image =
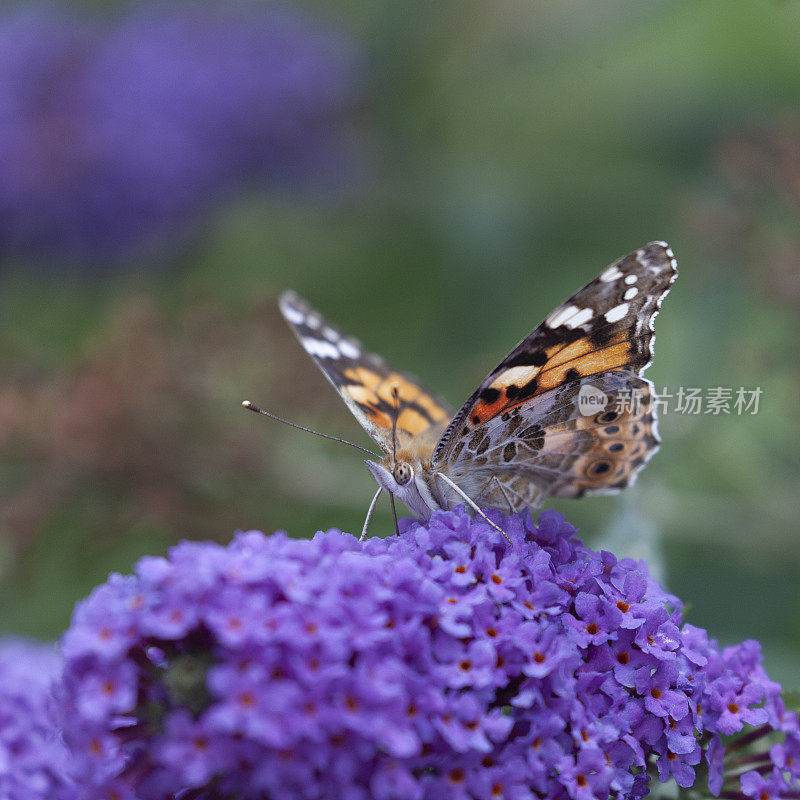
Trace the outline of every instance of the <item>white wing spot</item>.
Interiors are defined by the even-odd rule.
[[[593,311],[589,308],[584,308],[564,323],[568,328],[573,329],[591,320],[593,316]]]
[[[551,328],[557,328],[564,324],[567,319],[580,310],[577,306],[569,305],[552,313],[546,320],[547,326]]]
[[[346,340],[342,340],[338,342],[338,348],[342,355],[350,359],[356,359],[360,357],[361,351],[353,343]]]
[[[504,369],[491,385],[491,387],[500,391],[511,385],[523,385],[537,375],[540,370],[538,367],[526,366],[518,366]]]
[[[302,325],[306,320],[306,315],[301,312],[297,309],[288,305],[283,305],[281,309],[285,318],[293,325]]]
[[[629,309],[629,303],[624,303],[614,307],[604,315],[606,320],[610,323],[616,322],[625,317]]]
[[[630,300],[634,298],[638,293],[638,289],[635,287],[630,287],[624,294],[624,300]]]
[[[322,335],[331,342],[335,342],[340,338],[336,331],[328,326],[324,326],[322,330]]]
[[[636,283],[638,279],[638,276],[634,274],[630,274],[625,277],[625,283],[629,285]]]
[[[320,327],[321,323],[321,319],[319,315],[313,312],[308,314],[305,320],[305,324],[312,329],[316,329]]]
[[[302,337],[302,344],[306,351],[311,355],[318,358],[325,358],[338,359],[340,355],[340,350],[335,346],[329,342],[319,339],[308,337]]]
[[[609,282],[617,279],[622,277],[622,273],[619,269],[617,265],[615,264],[605,270],[600,276],[601,281],[605,282]]]

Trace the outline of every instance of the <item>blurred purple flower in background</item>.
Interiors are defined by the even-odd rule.
[[[281,6],[202,4],[139,5],[124,16],[103,21],[47,6],[19,7],[0,15],[0,253],[29,253],[93,259],[95,267],[179,242],[206,211],[235,190],[303,184],[328,185],[341,174],[345,155],[344,112],[353,99],[354,50],[344,36]]]
[[[502,518],[513,548],[484,523],[458,511],[435,514],[428,525],[404,520],[402,536],[362,543],[334,529],[304,541],[252,532],[239,534],[230,546],[184,542],[163,558],[142,558],[134,576],[114,576],[78,606],[62,644],[66,667],[59,700],[72,773],[89,797],[191,798],[412,798],[640,798],[660,780],[737,797],[759,792],[766,781],[776,797],[798,796],[800,727],[760,664],[760,647],[751,641],[721,650],[701,629],[682,623],[680,602],[649,577],[643,564],[586,549],[560,515],[546,511],[536,528],[527,514]]]
[[[66,777],[67,752],[57,733],[51,714],[51,689],[61,670],[62,661],[55,647],[10,639],[0,642],[0,797],[6,800],[66,800],[75,796]]]

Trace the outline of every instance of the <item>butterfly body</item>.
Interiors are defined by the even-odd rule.
[[[426,519],[437,509],[451,509],[469,499],[482,508],[494,507],[509,511],[538,507],[547,496],[570,497],[619,491],[631,483],[659,445],[653,386],[641,375],[652,361],[655,317],[677,274],[675,258],[666,243],[654,242],[618,260],[551,314],[492,371],[455,415],[415,379],[387,367],[383,361],[329,324],[292,291],[282,295],[280,310],[301,342],[361,424],[386,453],[382,460],[366,462],[379,486],[403,501],[417,518]],[[626,396],[637,400],[625,405]]]

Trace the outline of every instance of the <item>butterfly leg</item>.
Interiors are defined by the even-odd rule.
[[[369,506],[359,541],[363,541],[365,539],[369,523],[378,499],[383,489],[379,487]]]
[[[398,519],[396,510],[395,499],[394,494],[390,493],[390,500],[394,521],[396,535],[400,535],[399,528]]]
[[[500,490],[507,504],[509,509],[509,513],[514,513],[514,508],[512,503],[505,489],[502,484],[499,480],[495,474],[492,479]]]
[[[435,476],[443,480],[472,507],[474,511],[480,515],[490,526],[503,535],[510,545],[514,546],[507,533],[501,528],[490,520],[474,501],[459,487],[447,476],[440,472],[435,472]]]

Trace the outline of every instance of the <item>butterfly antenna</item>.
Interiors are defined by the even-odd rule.
[[[399,409],[400,405],[398,388],[395,384],[392,388],[392,392],[395,405],[395,410],[392,421],[392,446],[393,464],[396,463],[396,441],[397,423],[399,415]]]
[[[501,528],[490,520],[488,517],[468,495],[447,476],[440,472],[436,472],[435,476],[442,479],[468,503],[473,509],[477,513],[494,529],[503,535],[510,545],[514,547],[507,533]]]
[[[368,454],[376,458],[380,458],[377,454],[361,446],[340,438],[322,433],[289,421],[262,409],[249,401],[242,401],[242,406],[252,411],[295,428],[315,435],[324,438],[342,443],[350,446]]]

